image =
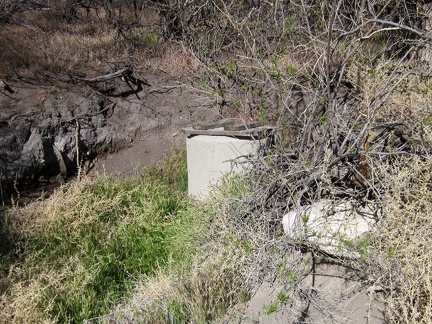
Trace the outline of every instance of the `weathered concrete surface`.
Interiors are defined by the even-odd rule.
[[[224,176],[228,176],[235,172],[239,172],[248,166],[245,163],[248,156],[256,154],[260,146],[259,141],[255,141],[251,139],[241,139],[232,137],[224,136],[197,135],[187,139],[188,188],[189,194],[199,199],[203,199],[207,196],[212,185],[216,184],[218,179]]]

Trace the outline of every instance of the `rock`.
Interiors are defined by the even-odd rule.
[[[372,206],[360,206],[352,201],[343,201],[321,200],[311,205],[302,207],[300,215],[301,219],[300,223],[301,225],[300,231],[295,227],[297,211],[291,211],[283,216],[282,223],[284,231],[287,235],[300,239],[305,239],[309,242],[316,245],[325,252],[333,254],[344,254],[352,256],[358,256],[358,251],[354,250],[356,240],[361,239],[364,235],[372,230],[376,224],[377,220],[377,213]]]
[[[62,93],[54,91],[48,94],[42,90],[35,92],[18,93],[16,98],[0,97],[0,106],[9,108],[2,110],[2,116],[5,116],[0,125],[0,171],[2,192],[6,197],[11,193],[24,187],[37,186],[40,179],[50,179],[58,175],[64,177],[73,175],[77,169],[77,145],[82,163],[89,159],[93,159],[97,155],[111,150],[111,144],[115,141],[124,142],[124,138],[129,136],[126,127],[130,128],[134,124],[130,122],[122,128],[114,131],[118,125],[111,125],[107,122],[108,116],[102,113],[98,113],[101,109],[100,103],[102,99],[97,95],[88,96],[76,89],[73,91],[69,90]],[[43,107],[28,106],[31,102],[29,96],[34,98],[35,104],[40,97],[44,98]],[[79,135],[77,131],[77,118],[79,122]],[[78,146],[76,142],[77,135],[78,135]]]

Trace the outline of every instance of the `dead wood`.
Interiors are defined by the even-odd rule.
[[[78,78],[78,80],[90,83],[99,82],[109,81],[110,80],[118,77],[131,76],[133,72],[133,71],[132,67],[128,66],[115,72],[100,76],[92,78]]]
[[[0,80],[0,91],[5,91],[11,94],[15,92],[9,85],[4,82],[5,81]]]

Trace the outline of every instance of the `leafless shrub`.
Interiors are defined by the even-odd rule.
[[[390,216],[385,196],[396,194],[384,180],[393,177],[395,171],[388,167],[416,159],[421,163],[427,162],[432,143],[427,131],[431,118],[427,108],[431,71],[416,56],[432,39],[421,20],[427,18],[419,14],[422,3],[388,1],[382,4],[374,1],[330,2],[303,1],[286,3],[271,1],[257,6],[251,3],[207,1],[203,7],[192,1],[185,8],[174,2],[166,25],[166,34],[194,48],[196,57],[207,70],[198,88],[207,94],[212,92],[222,115],[236,115],[242,119],[261,118],[281,126],[275,134],[278,145],[264,157],[254,160],[255,167],[248,186],[254,189],[251,196],[234,199],[232,211],[239,236],[258,245],[263,256],[281,234],[280,220],[290,210],[297,210],[297,228],[301,228],[301,208],[323,198],[353,200],[360,204],[374,206],[377,221],[384,221]],[[405,319],[427,318],[429,311],[423,301],[429,299],[425,291],[421,297],[411,301]],[[292,244],[300,249],[317,249],[303,241],[301,231]],[[275,265],[261,256],[263,269],[274,270]],[[402,306],[390,303],[390,309],[399,314]],[[403,186],[408,187],[415,178],[410,176]],[[387,272],[388,278],[395,273]],[[397,299],[397,293],[390,298]]]
[[[37,78],[41,81],[52,79],[67,81],[69,75],[87,74],[92,70],[99,74],[113,68],[116,63],[135,65],[144,69],[146,60],[163,52],[165,44],[158,27],[159,21],[159,16],[155,9],[150,9],[148,1],[131,1],[133,2],[109,1],[63,1],[38,3],[17,1],[3,1],[0,5],[11,4],[7,19],[0,18],[0,44],[2,48],[1,57],[1,77],[6,79],[15,77],[28,78]]]
[[[251,4],[223,3],[210,0],[205,8],[192,3],[176,15],[183,23],[182,36],[185,43],[191,42],[197,57],[207,68],[206,86],[214,91],[215,97],[223,113],[226,106],[243,118],[262,118],[284,126],[277,136],[279,142],[289,142],[286,146],[256,163],[260,173],[278,174],[273,183],[268,184],[268,176],[256,176],[264,181],[256,186],[260,192],[268,192],[262,197],[254,197],[254,206],[277,206],[283,200],[285,210],[302,206],[326,195],[370,199],[380,197],[381,189],[375,178],[373,164],[400,155],[426,153],[429,143],[420,140],[424,132],[419,120],[402,119],[399,114],[403,110],[405,116],[416,116],[415,108],[406,105],[407,93],[418,92],[415,80],[429,78],[429,72],[421,72],[412,68],[415,57],[410,54],[430,37],[421,30],[404,24],[417,20],[413,4],[406,2],[404,6],[388,2],[383,7],[374,2],[347,4],[340,0],[331,5],[319,5],[313,1],[287,5],[276,1],[255,6]],[[405,37],[401,42],[412,43],[402,48],[389,41],[389,36]],[[269,24],[277,22],[272,30],[277,35],[262,34]],[[303,43],[286,36],[286,32],[301,36]],[[200,28],[198,22],[207,21],[209,26]],[[284,170],[281,175],[274,170]],[[222,44],[225,36],[227,47]],[[306,14],[298,16],[299,10]],[[212,38],[205,37],[211,32]],[[220,24],[225,21],[223,29]]]
[[[86,44],[81,29],[68,35],[74,48],[61,51],[64,46],[61,35],[53,40],[52,48],[38,33],[32,34],[35,44],[41,45],[39,53],[47,62],[46,69],[57,61],[64,62],[56,71],[74,69],[77,62],[96,60],[109,47],[116,58],[136,48],[127,41],[131,40],[152,43],[161,34],[189,49],[205,71],[193,86],[205,96],[211,96],[223,116],[237,116],[244,119],[262,119],[280,126],[275,134],[277,146],[264,157],[257,158],[247,186],[252,189],[252,195],[233,197],[227,211],[234,215],[234,225],[241,239],[261,248],[256,250],[258,276],[277,269],[279,264],[267,256],[269,251],[276,249],[285,252],[292,246],[300,250],[316,250],[320,247],[308,245],[300,233],[296,240],[287,241],[281,232],[280,219],[290,210],[297,210],[297,226],[301,225],[301,207],[323,198],[355,200],[359,204],[369,204],[376,208],[381,233],[375,234],[376,258],[370,269],[382,269],[383,277],[373,279],[384,286],[389,295],[389,318],[419,321],[430,316],[429,291],[426,281],[413,281],[429,271],[421,255],[428,256],[422,236],[415,236],[416,229],[426,228],[424,215],[428,215],[429,209],[426,198],[429,194],[427,174],[431,145],[430,83],[431,69],[418,58],[430,56],[431,38],[425,2],[403,1],[326,1],[305,0],[285,2],[277,0],[244,2],[211,0],[182,2],[181,1],[133,1],[133,7],[124,8],[120,1],[100,1],[90,7],[90,16],[107,22],[108,39],[100,44]],[[142,22],[145,4],[160,14],[160,30],[150,28]],[[73,21],[86,15],[76,2],[66,2],[70,8],[67,14]],[[420,274],[407,265],[413,260],[404,258],[418,250]],[[389,261],[384,256],[395,247],[400,252]],[[406,232],[398,225],[402,218],[410,223],[405,225]],[[16,62],[32,62],[36,60],[23,57]]]

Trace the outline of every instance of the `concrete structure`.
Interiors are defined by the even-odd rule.
[[[249,128],[245,125],[246,129],[240,130],[231,127],[226,122],[221,124],[207,125],[184,129],[187,136],[187,154],[188,176],[188,190],[189,194],[199,199],[203,199],[207,197],[212,185],[216,184],[221,177],[230,175],[234,172],[239,172],[244,170],[247,166],[246,160],[251,155],[257,154],[261,146],[267,145],[267,141],[266,136],[271,128],[267,127],[261,127]]]

